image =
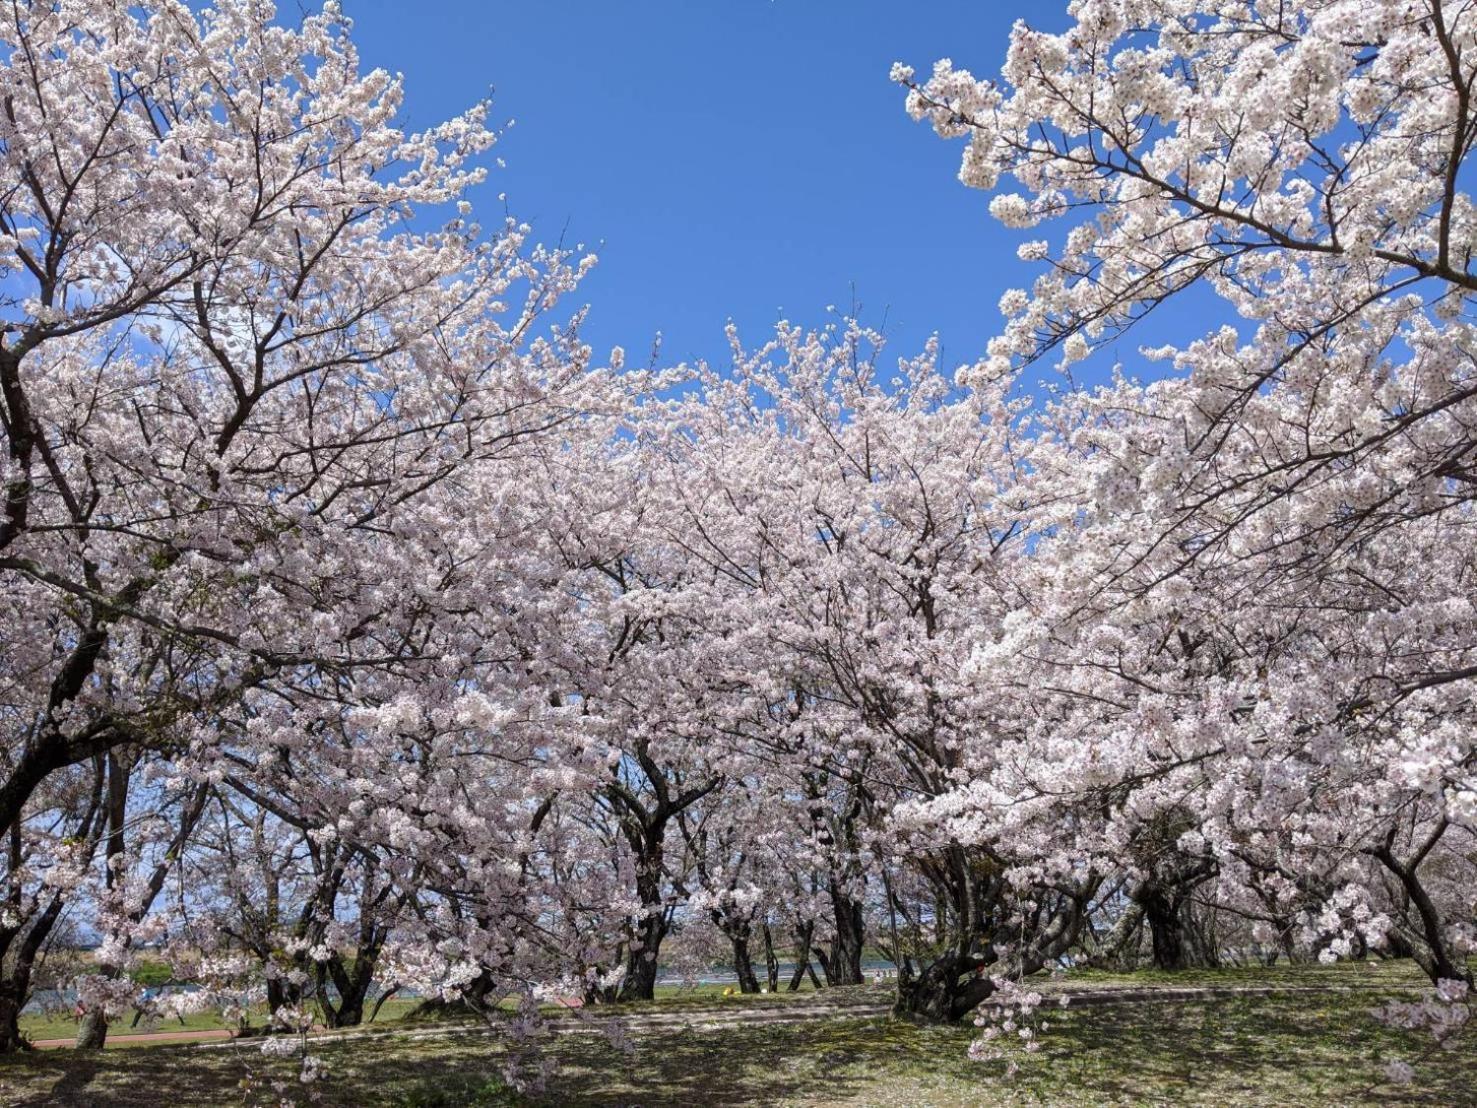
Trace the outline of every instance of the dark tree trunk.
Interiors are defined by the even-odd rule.
[[[1371,852],[1400,882],[1411,907],[1416,914],[1411,929],[1421,944],[1412,944],[1414,958],[1434,983],[1444,979],[1465,981],[1470,986],[1474,980],[1473,975],[1448,944],[1439,910],[1431,899],[1418,874],[1419,865],[1447,827],[1445,820],[1411,862],[1401,863],[1387,844]]]
[[[18,1051],[31,1049],[29,1042],[22,1037],[18,1027],[18,1021],[27,990],[23,988],[17,990],[11,980],[0,982],[0,1053],[13,1053]]]
[[[656,939],[650,948],[632,952],[628,957],[626,974],[621,984],[619,995],[620,1001],[649,1000],[654,999],[654,990],[658,972]]]
[[[461,988],[459,997],[451,1001],[438,997],[425,1000],[416,1006],[413,1015],[442,1017],[454,1014],[480,1014],[485,1013],[489,997],[494,994],[496,982],[490,971],[483,969],[477,976]],[[380,1005],[392,994],[397,991],[398,987],[380,996],[371,1015],[371,1022]]]
[[[749,949],[749,938],[747,934],[735,934],[730,937],[733,953],[734,965],[741,993],[746,994],[757,994],[760,990]]]
[[[819,964],[828,986],[835,983],[830,958],[824,946],[817,943],[813,951],[815,959]]]
[[[776,993],[779,989],[779,965],[774,946],[772,932],[769,923],[765,922],[762,926],[762,934],[764,942],[767,988],[770,993]]]
[[[19,1031],[18,1024],[21,1011],[30,997],[33,971],[41,947],[60,914],[63,904],[61,897],[57,895],[34,922],[17,949],[9,973],[0,979],[0,1054],[30,1049],[30,1044]]]
[[[301,988],[280,978],[269,978],[266,983],[266,988],[269,1013],[274,1014],[282,1007],[299,1003],[303,997]]]
[[[938,882],[950,902],[951,918],[946,932],[949,939],[940,952],[915,975],[905,959],[899,973],[894,1013],[918,1022],[953,1023],[965,1017],[995,992],[992,966],[1018,980],[1040,971],[1079,940],[1086,918],[1085,906],[1096,884],[1091,881],[1069,897],[1061,894],[1049,905],[1038,899],[1030,917],[1030,937],[1011,953],[1009,962],[1002,965],[989,937],[1001,912],[999,879],[978,880],[968,865],[960,864],[955,871],[962,878],[954,883]],[[968,862],[961,853],[954,860]]]
[[[371,986],[376,960],[373,955],[360,954],[347,968],[340,958],[335,957],[319,972],[320,990],[320,1006],[323,1012],[325,1025],[331,1028],[357,1027],[363,1021],[365,1007]],[[325,971],[332,980],[339,999],[336,1005],[330,1003],[323,987]]]
[[[661,854],[659,846],[643,864],[643,873],[638,878],[638,893],[645,912],[637,924],[633,945],[628,953],[625,976],[621,984],[619,999],[623,1001],[652,1000],[658,972],[659,949],[666,932],[667,922],[661,899]]]
[[[18,1023],[20,1013],[30,995],[32,975],[42,947],[64,909],[63,897],[59,892],[35,918],[14,951],[8,974],[0,978],[0,1054],[29,1048],[29,1043],[19,1034]],[[91,804],[75,835],[86,844],[85,859],[91,861],[104,823],[95,819],[101,809],[104,779],[103,761],[95,758],[95,773]],[[11,872],[18,868],[20,856],[20,833],[18,824],[10,825]],[[4,960],[17,934],[9,931],[0,945],[0,961]]]
[[[807,971],[814,977],[810,962],[811,939],[814,931],[814,921],[806,921],[796,925],[796,951],[795,968],[788,986],[790,992],[798,991]]]
[[[1135,899],[1143,908],[1146,921],[1150,929],[1154,966],[1161,970],[1173,971],[1185,969],[1189,966],[1179,902],[1157,887],[1145,885],[1135,892]]]
[[[994,985],[990,977],[979,972],[979,959],[962,959],[952,951],[927,964],[916,976],[900,969],[897,995],[893,1010],[896,1015],[922,1023],[951,1023],[959,1021],[993,993]]]
[[[1142,907],[1145,921],[1150,929],[1153,965],[1160,970],[1175,971],[1193,968],[1215,968],[1221,959],[1213,934],[1202,932],[1191,913],[1188,890],[1183,887],[1173,893],[1160,886],[1146,883],[1134,891],[1133,901]]]
[[[345,1028],[358,1026],[363,1021],[366,996],[364,992],[359,992],[356,996],[340,997],[340,1003],[336,1006],[323,1005],[324,1025],[329,1028]]]
[[[863,906],[852,898],[833,889],[832,900],[836,923],[836,932],[831,945],[830,957],[825,964],[828,983],[834,985],[858,985],[864,983],[862,963],[865,940],[865,923]]]
[[[615,985],[601,986],[596,985],[586,986],[582,995],[582,1003],[586,1006],[617,1003],[620,999],[620,984]]]
[[[1192,903],[1187,900],[1179,906],[1184,931],[1187,936],[1193,966],[1207,968],[1218,968],[1221,964],[1220,944],[1212,915],[1198,916],[1192,909]]]

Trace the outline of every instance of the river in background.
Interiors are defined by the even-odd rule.
[[[694,984],[705,985],[737,985],[737,973],[730,967],[719,967],[704,968],[695,978],[684,978],[681,974],[663,966],[658,974],[657,985],[671,987]],[[863,972],[869,980],[876,976],[892,976],[896,969],[894,963],[881,959],[867,959],[862,962]],[[779,966],[779,978],[783,987],[794,973],[796,965],[793,961],[780,961]],[[766,970],[763,961],[756,961],[754,967],[756,975],[762,983],[766,983]],[[819,977],[824,981],[824,976],[818,965],[811,963]]]

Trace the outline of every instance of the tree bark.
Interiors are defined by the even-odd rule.
[[[808,970],[814,979],[814,973],[810,963],[811,938],[814,930],[814,921],[806,921],[796,925],[796,954],[795,967],[787,991],[798,991]]]
[[[1145,913],[1143,905],[1131,899],[1119,916],[1111,930],[1090,959],[1091,965],[1097,968],[1130,968],[1137,959],[1137,950]]]
[[[334,957],[320,972],[320,1003],[326,1027],[339,1028],[358,1026],[363,1021],[365,1006],[371,986],[376,959],[373,955],[366,956],[361,952],[347,968],[340,957]],[[330,1003],[323,988],[325,975],[331,979],[339,998],[336,1005]]]
[[[625,977],[621,984],[619,999],[623,1001],[652,1000],[658,972],[659,949],[668,926],[661,894],[661,875],[662,857],[659,839],[642,862],[638,878],[638,894],[644,911],[637,925],[633,943],[628,953]]]
[[[760,990],[749,949],[749,941],[747,936],[731,938],[736,973],[741,993],[748,994],[757,994]]]
[[[899,973],[898,990],[893,1010],[896,1015],[922,1023],[953,1023],[959,1021],[994,992],[994,984],[990,977],[977,972],[984,966],[980,959],[962,958],[954,952],[949,952],[933,960],[917,975]]]
[[[775,993],[779,991],[779,964],[775,951],[770,924],[766,921],[762,926],[762,933],[764,944],[767,985],[769,993]]]
[[[1145,919],[1150,927],[1153,962],[1157,969],[1168,971],[1182,970],[1188,967],[1179,902],[1155,886],[1143,884],[1135,893],[1135,899],[1143,907]]]
[[[31,1049],[30,1043],[21,1035],[18,1025],[21,1008],[24,1003],[26,990],[17,991],[10,980],[0,981],[0,1053],[12,1053]]]
[[[832,888],[832,901],[836,924],[836,932],[831,944],[831,954],[825,965],[829,985],[859,985],[865,982],[862,963],[865,940],[865,922],[863,906],[849,896]]]

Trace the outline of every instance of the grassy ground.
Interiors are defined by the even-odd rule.
[[[153,1024],[142,1022],[136,1027],[130,1027],[127,1019],[110,1027],[110,1037],[125,1038],[131,1034],[150,1032],[162,1033],[217,1029],[236,1026],[235,1021],[225,1021],[218,1013],[204,1012],[185,1016],[182,1024],[178,1019],[161,1020]],[[20,1029],[25,1036],[34,1041],[75,1037],[77,1030],[77,1019],[68,1011],[32,1012],[22,1016],[20,1020]],[[376,1020],[376,1025],[398,1021],[420,1004],[420,1000],[392,998],[385,1002]],[[252,1015],[251,1024],[259,1028],[265,1024],[267,1013],[265,1007]]]
[[[182,1024],[178,1019],[164,1020],[152,1025],[142,1022],[136,1027],[129,1027],[127,1020],[113,1026],[109,1038],[116,1040],[147,1032],[163,1033],[218,1029],[237,1026],[212,1011],[186,1016]],[[62,1010],[26,1013],[20,1020],[20,1029],[29,1040],[36,1041],[73,1038],[77,1031],[77,1021],[70,1011]],[[692,986],[657,986],[657,1002],[679,1004],[711,1001],[733,987],[720,984],[703,984]],[[392,997],[382,1006],[373,1026],[392,1024],[413,1013],[422,1003],[419,999]],[[252,1015],[249,1025],[259,1028],[265,1026],[267,1013],[264,1007]],[[630,1006],[610,1006],[607,1011],[626,1011]],[[809,992],[812,988],[807,981],[800,991]]]
[[[1470,1036],[1459,1049],[1420,1061],[1426,1041],[1376,1024],[1367,1011],[1413,977],[1402,967],[1225,971],[1190,979],[1210,985],[1338,985],[1345,991],[1208,998],[1189,1002],[1142,1002],[1050,1010],[1042,1054],[1019,1055],[1020,1071],[1007,1079],[1004,1061],[976,1063],[966,1057],[973,1028],[927,1029],[883,1019],[830,1018],[780,1026],[763,1022],[774,1006],[804,1006],[824,997],[697,998],[648,1006],[644,1012],[690,1015],[691,1024],[638,1029],[629,1055],[596,1034],[550,1036],[541,1048],[554,1073],[542,1098],[517,1101],[500,1084],[510,1049],[483,1033],[416,1038],[411,1028],[353,1040],[320,1040],[313,1050],[333,1075],[321,1086],[322,1104],[445,1108],[482,1105],[755,1105],[1180,1105],[1319,1106],[1371,1104],[1477,1105],[1477,1036]],[[0,1103],[19,1105],[186,1105],[273,1103],[270,1081],[292,1077],[291,1062],[268,1059],[245,1043],[221,1048],[159,1047],[88,1057],[57,1051],[0,1063]],[[1080,977],[1052,986],[1094,990],[1143,983],[1183,984],[1185,976]],[[1416,1086],[1403,1089],[1383,1083],[1381,1067],[1395,1056],[1418,1064]],[[702,1021],[724,1017],[738,1022],[703,1030]],[[886,999],[885,989],[863,990],[850,995]]]

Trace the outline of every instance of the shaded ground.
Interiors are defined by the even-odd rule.
[[[519,1101],[501,1085],[501,1074],[514,1055],[500,1040],[470,1029],[409,1028],[356,1038],[321,1039],[314,1048],[333,1076],[320,1087],[325,1105],[400,1105],[408,1108],[525,1103],[559,1105],[860,1105],[1214,1105],[1301,1106],[1376,1104],[1477,1105],[1477,1038],[1422,1062],[1425,1040],[1378,1025],[1367,1010],[1412,980],[1404,968],[1341,967],[1268,974],[1080,979],[1047,985],[1083,994],[1126,989],[1173,989],[1185,982],[1217,988],[1252,987],[1256,992],[1157,1002],[1130,994],[1111,1004],[1051,1009],[1041,1055],[1019,1055],[1020,1073],[1007,1079],[1004,1062],[971,1063],[965,1053],[975,1029],[924,1029],[867,1014],[886,1002],[886,989],[864,988],[803,997],[697,998],[629,1010],[634,1052],[626,1054],[598,1033],[549,1034],[540,1051],[555,1070],[543,1098]],[[0,1103],[20,1105],[190,1105],[264,1103],[275,1096],[269,1081],[293,1077],[291,1062],[266,1058],[249,1042],[140,1049],[89,1057],[61,1051],[0,1063]],[[1383,1083],[1382,1066],[1396,1056],[1418,1064],[1417,1086],[1403,1089]],[[585,1026],[579,1016],[565,1015],[554,1026]]]
[[[109,1044],[113,1045],[129,1038],[138,1039],[146,1035],[168,1034],[175,1039],[195,1038],[194,1031],[226,1031],[236,1028],[235,1022],[225,1020],[216,1011],[189,1014],[182,1022],[175,1019],[161,1020],[152,1026],[145,1023],[130,1028],[127,1020],[121,1021],[110,1029]],[[75,1040],[78,1022],[74,1014],[64,1006],[62,1008],[39,1012],[28,1012],[20,1018],[21,1032],[35,1044],[54,1043],[68,1044]],[[404,1017],[421,1003],[418,999],[391,998],[383,1005],[375,1024],[391,1023]],[[250,1022],[259,1027],[267,1022],[267,1009],[263,1006],[251,1013]]]
[[[152,1027],[142,1024],[131,1028],[126,1021],[118,1024],[109,1032],[109,1047],[170,1040],[179,1041],[200,1038],[192,1032],[208,1030],[229,1031],[236,1029],[236,1021],[228,1021],[215,1012],[207,1011],[186,1016],[183,1021],[164,1020]],[[25,1012],[20,1021],[20,1030],[35,1046],[69,1046],[75,1039],[78,1021],[67,1003],[46,1010]],[[657,1001],[689,1001],[699,997],[718,998],[727,986],[721,982],[691,986],[657,985]],[[401,996],[388,999],[381,1008],[372,1026],[392,1024],[414,1013],[424,1003],[419,999]],[[259,1030],[267,1024],[267,1009],[262,1006],[249,1012],[249,1024]],[[806,982],[800,991],[810,992],[810,984]],[[210,1038],[223,1038],[228,1036],[217,1035]]]

